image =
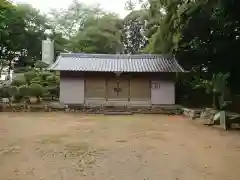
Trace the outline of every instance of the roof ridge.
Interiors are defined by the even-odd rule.
[[[133,59],[138,58],[167,58],[165,59],[170,60],[174,57],[172,55],[152,54],[97,54],[81,53],[60,53],[60,56],[63,57],[74,57],[91,58],[111,58],[118,59],[119,57],[126,58],[130,59],[129,58]]]
[[[59,64],[60,60],[60,55],[59,55],[54,63],[49,66],[48,69],[49,70],[53,70],[51,69],[57,68],[55,67]]]
[[[170,56],[159,55],[147,54],[136,54],[132,55],[128,54],[96,54],[74,53],[61,53],[58,57],[54,64],[50,68],[51,70],[70,71],[75,71],[112,72],[122,71],[123,72],[184,72],[184,70],[178,63],[174,57],[170,58]]]

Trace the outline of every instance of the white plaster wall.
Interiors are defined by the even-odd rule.
[[[175,83],[174,81],[158,80],[156,81],[151,81],[151,100],[153,105],[168,105],[175,104]],[[157,88],[156,89],[154,84],[159,84],[159,87]]]
[[[84,79],[80,78],[71,78],[61,77],[60,84],[60,101],[61,103],[70,104],[84,104]]]

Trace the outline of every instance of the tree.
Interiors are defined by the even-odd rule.
[[[46,16],[41,14],[40,14],[39,10],[34,9],[34,8],[27,4],[20,4],[16,7],[20,15],[24,22],[24,31],[23,33],[24,41],[21,42],[21,47],[19,61],[17,61],[17,66],[34,66],[34,64],[37,60],[41,59],[42,41],[42,40],[46,39],[47,35],[46,31],[52,28],[50,26],[48,23],[48,20]]]
[[[27,84],[26,79],[23,77],[17,77],[19,78],[15,78],[12,82],[11,85],[14,86],[15,86],[19,87]]]
[[[0,28],[0,59],[5,59],[8,63],[9,69],[12,68],[13,61],[17,62],[16,66],[32,66],[36,60],[41,58],[41,41],[46,38],[46,30],[50,28],[47,22],[47,18],[43,15],[37,10],[33,8],[29,5],[23,4],[12,4],[8,1],[4,0],[0,2],[0,23],[1,21]]]
[[[240,46],[240,40],[239,38],[240,34],[239,23],[240,19],[237,8],[239,5],[239,1],[232,0],[234,1],[218,0],[220,1],[198,1],[189,3],[186,9],[181,14],[181,21],[179,21],[179,29],[181,33],[180,40],[178,43],[178,47],[176,50],[176,55],[182,65],[187,69],[197,72],[206,72],[204,76],[205,79],[210,80],[212,75],[220,72],[225,73],[230,73],[231,75],[229,79],[229,85],[233,91],[239,91],[240,87],[238,81],[238,73],[240,66],[238,49]]]
[[[18,90],[19,89],[15,86],[2,86],[0,89],[0,94],[1,98],[8,98],[10,106],[11,106],[12,100],[12,96],[13,98],[16,94],[17,96]]]
[[[33,70],[25,73],[24,72],[24,76],[26,80],[27,84],[30,84],[31,82],[37,75],[36,71]]]
[[[84,28],[80,31],[79,31],[77,35],[70,40],[71,41],[70,45],[71,49],[75,52],[96,53],[107,53],[105,54],[120,52],[122,51],[121,37],[121,33],[122,25],[121,21],[116,15],[112,14],[104,14],[100,17],[96,17],[92,16],[86,20]]]
[[[26,85],[22,85],[24,86],[19,87],[19,95],[21,98],[19,99],[23,98],[27,103],[29,100],[30,94],[30,90],[28,86]]]
[[[239,7],[240,2],[236,0],[229,1],[225,0],[219,0],[215,1],[205,0],[204,1],[198,0],[193,1],[179,0],[169,1],[171,0],[149,0],[149,13],[150,17],[147,24],[147,36],[149,39],[149,43],[145,49],[145,52],[152,53],[174,54],[184,68],[190,71],[195,72],[195,76],[198,76],[199,81],[194,81],[196,87],[204,85],[204,82],[208,82],[213,85],[215,80],[211,77],[217,77],[219,73],[230,73],[231,75],[228,80],[231,90],[238,91],[240,90],[238,79],[240,65],[238,49],[240,46],[240,18],[237,7]]]
[[[13,61],[17,54],[16,53],[20,48],[20,42],[23,41],[23,37],[22,33],[24,32],[24,22],[20,17],[20,15],[15,6],[13,5],[9,2],[5,0],[2,0],[0,4],[0,23],[1,21],[0,28],[0,59],[4,59],[7,63],[9,65],[5,66],[8,67],[10,72],[10,69]]]
[[[125,9],[128,10],[133,11],[135,8],[137,4],[137,2],[132,0],[129,0],[125,2]]]
[[[51,14],[52,15],[51,22],[53,27],[55,27],[55,31],[63,34],[63,36],[69,39],[77,34],[78,31],[83,27],[85,22],[87,18],[93,14],[94,10],[97,10],[98,12],[98,8],[96,7],[89,7],[83,4],[78,2],[77,0],[73,0],[72,3],[68,8],[61,10],[52,9]]]
[[[8,61],[4,59],[0,59],[0,77],[5,66],[6,68],[8,64]]]
[[[35,63],[35,68],[39,69],[41,72],[45,67],[46,69],[49,65],[40,60]]]
[[[147,43],[147,37],[145,36],[146,26],[146,21],[148,18],[147,11],[145,10],[139,10],[137,11],[132,11],[129,15],[125,17],[123,25],[123,39],[124,49],[124,53],[131,54],[139,53],[145,47]]]
[[[30,94],[28,95],[33,96],[35,96],[37,98],[37,102],[40,103],[41,99],[39,99],[43,96],[44,92],[44,88],[39,84],[34,83],[30,84],[28,88],[29,88],[29,92]]]
[[[225,93],[227,85],[227,80],[230,76],[230,74],[229,73],[223,74],[224,73],[219,73],[215,75],[213,75],[212,81],[206,81],[206,79],[203,83],[205,86],[207,93],[212,94],[213,98],[213,107],[217,109],[222,109],[227,105],[225,99]]]

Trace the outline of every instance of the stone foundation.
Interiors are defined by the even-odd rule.
[[[141,106],[137,107],[137,106],[132,107],[122,106],[98,106],[90,107],[92,106],[74,105],[66,105],[58,103],[49,103],[47,104],[32,104],[28,105],[22,104],[12,104],[11,106],[4,104],[1,105],[1,111],[4,112],[51,112],[55,111],[74,112],[81,112],[91,114],[103,114],[107,112],[127,112],[131,113],[148,114],[161,114],[174,115],[178,115],[182,114],[182,109],[181,107],[176,105],[168,106],[163,106],[145,107]]]
[[[183,108],[183,115],[187,116],[188,117],[192,120],[198,118],[200,118],[202,111],[202,109],[195,109]]]

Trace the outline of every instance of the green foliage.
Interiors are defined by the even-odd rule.
[[[0,88],[0,96],[3,98],[10,98],[14,96],[18,93],[18,88],[15,86],[4,86]]]
[[[11,84],[13,86],[17,86],[17,87],[27,84],[27,83],[24,77],[22,78],[15,78]]]
[[[219,74],[214,74],[212,79],[213,80],[209,81],[204,80],[203,83],[205,87],[207,93],[209,93],[213,95],[213,106],[218,109],[222,109],[229,103],[225,101],[225,93],[227,86],[227,80],[230,76],[230,74],[228,73],[225,74],[221,73],[217,73]]]
[[[10,97],[9,92],[9,87],[8,86],[4,86],[0,88],[0,96],[3,98],[9,98]]]
[[[165,1],[149,1],[150,6],[149,11],[149,16],[150,14],[148,25],[148,30],[147,34],[149,39],[149,45],[146,47],[145,52],[156,53],[160,53],[165,54],[172,53],[173,51],[177,46],[179,39],[179,30],[177,25],[178,17],[179,12],[178,11],[183,5],[182,1],[178,0],[174,1],[163,0]]]
[[[43,86],[42,86],[39,84],[33,83],[28,86],[30,87],[28,87],[30,92],[30,96],[34,96],[38,98],[41,97],[42,97],[42,96],[44,92],[44,90]]]
[[[19,90],[18,92],[14,97],[15,102],[21,102],[24,97],[20,95],[22,94],[19,93]]]
[[[58,98],[59,96],[59,94],[60,90],[59,85],[54,85],[56,86],[50,86],[46,87],[46,91],[47,91],[49,96],[53,98],[51,99],[55,98]]]
[[[44,72],[39,73],[39,77],[40,76],[42,80],[46,81],[48,78],[48,77],[53,76],[53,73],[46,71],[42,71]]]
[[[12,97],[18,94],[18,88],[15,86],[11,86],[10,85],[9,90],[8,94],[9,92],[9,97]]]
[[[69,39],[74,36],[78,33],[78,29],[81,29],[84,25],[85,22],[87,18],[95,14],[96,12],[96,16],[99,9],[96,7],[90,7],[78,2],[79,1],[74,0],[66,9],[57,10],[53,9],[51,13],[52,17],[51,22],[57,32],[61,32],[65,38]]]
[[[124,47],[124,53],[129,54],[133,54],[138,53],[146,46],[147,42],[147,38],[145,35],[146,27],[145,22],[148,18],[148,15],[146,10],[139,10],[137,11],[133,11],[128,15],[125,18],[123,22],[123,33],[122,35]]]
[[[24,86],[19,87],[19,95],[23,97],[29,97],[30,95],[30,90],[28,86],[26,85],[22,85]]]
[[[49,65],[45,63],[44,62],[39,60],[39,62],[38,60],[35,64],[35,68],[39,68],[40,70],[48,67]]]
[[[126,10],[130,10],[133,11],[134,10],[136,6],[136,2],[132,0],[129,0],[125,2],[125,8]]]
[[[45,80],[43,83],[41,76],[37,76],[33,78],[30,82],[30,83],[34,83],[39,84],[45,83]]]
[[[27,83],[30,84],[30,83],[37,75],[36,71],[33,70],[25,73],[24,72],[24,76],[25,78]]]
[[[88,18],[85,22],[85,26],[80,30],[79,30],[77,34],[70,39],[70,41],[69,46],[72,51],[76,52],[97,53],[107,53],[105,54],[112,53],[121,52],[122,47],[121,40],[121,32],[122,26],[121,21],[116,15],[112,14],[108,14],[104,13],[101,17],[93,16]]]
[[[29,67],[18,67],[14,69],[14,73],[24,73],[29,71],[33,69]]]
[[[48,76],[46,80],[47,80],[49,86],[50,85],[59,85],[60,81],[60,77],[54,74],[55,75]]]
[[[222,74],[224,73],[219,73],[213,76],[213,78],[212,83],[213,81],[213,92],[218,93],[222,93],[225,89],[227,84],[227,80],[230,76],[230,73]]]
[[[189,88],[204,87],[207,91],[207,92],[219,97],[224,86],[229,86],[232,92],[239,93],[240,87],[238,80],[240,64],[239,58],[240,36],[240,19],[238,7],[240,6],[240,1],[234,0],[230,1],[224,0],[215,1],[205,0],[186,1],[178,0],[148,0],[149,4],[149,18],[147,24],[147,31],[146,35],[149,39],[149,43],[143,52],[152,53],[174,54],[176,58],[185,69],[194,73],[197,78],[187,84]],[[231,75],[228,79],[228,85],[224,84],[226,80],[221,80],[226,77],[217,73],[222,72],[223,74],[230,73]],[[213,74],[217,75],[211,80]]]
[[[9,1],[5,0],[0,1],[0,49],[5,50],[0,52],[0,59],[4,59],[8,61],[8,66],[15,56],[19,57],[16,63],[16,67],[21,67],[32,66],[36,60],[41,58],[41,41],[46,38],[46,30],[50,28],[44,15],[40,14],[40,12],[29,5],[25,4],[13,4]]]

